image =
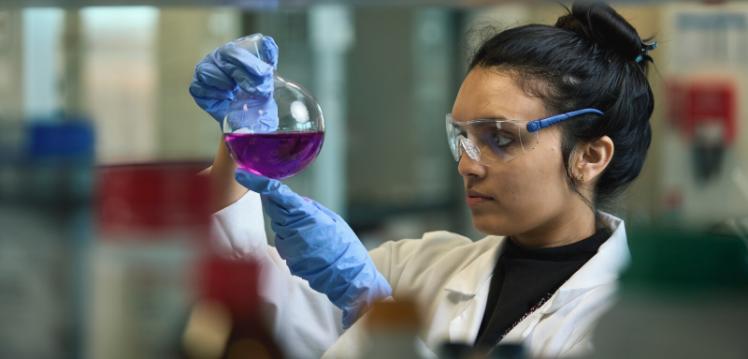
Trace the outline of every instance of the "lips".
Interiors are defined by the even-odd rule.
[[[494,198],[490,196],[474,190],[467,190],[466,200],[469,207],[473,207],[481,204],[486,202],[494,200]]]
[[[467,196],[470,197],[478,197],[488,199],[492,199],[494,198],[490,196],[477,191],[472,190],[468,190],[467,192]]]

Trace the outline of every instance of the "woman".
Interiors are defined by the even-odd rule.
[[[623,221],[596,209],[619,193],[639,175],[652,135],[649,120],[655,103],[646,75],[652,44],[647,44],[621,16],[605,4],[577,4],[553,26],[529,25],[505,30],[486,41],[475,54],[446,123],[450,146],[458,164],[475,228],[490,235],[476,242],[451,232],[428,232],[421,239],[388,242],[366,254],[354,234],[341,218],[313,201],[299,197],[279,182],[238,171],[235,179],[256,194],[236,185],[219,200],[216,222],[221,238],[266,262],[267,273],[265,294],[275,331],[296,356],[351,357],[358,349],[362,336],[358,321],[344,333],[338,317],[342,314],[347,325],[354,322],[362,307],[386,296],[415,298],[423,309],[426,323],[420,338],[432,350],[444,342],[461,342],[489,348],[500,342],[523,342],[534,356],[551,357],[586,354],[590,349],[590,336],[596,319],[611,305],[618,275],[629,258]],[[260,91],[277,59],[274,44],[267,43],[259,65],[231,46],[217,50],[198,65],[190,91],[199,105],[219,120],[234,91],[252,91],[261,99],[269,94]],[[275,251],[256,233],[260,223],[247,224],[248,214],[260,212],[257,192],[277,234]],[[222,144],[210,175],[228,184],[235,169]]]

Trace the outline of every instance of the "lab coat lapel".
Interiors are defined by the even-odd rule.
[[[434,318],[440,318],[447,323],[435,323],[437,328],[446,326],[448,330],[447,337],[450,342],[467,343],[473,344],[484,312],[492,274],[496,258],[503,244],[503,237],[497,241],[486,238],[482,240],[489,240],[497,243],[466,266],[450,279],[445,286],[444,291],[445,298],[441,302],[437,309]],[[435,338],[443,342],[443,338],[431,337],[428,344],[433,348],[440,344],[432,342]]]
[[[543,314],[551,314],[560,308],[586,293],[591,289],[603,285],[614,284],[621,273],[629,263],[630,257],[625,229],[621,220],[610,215],[600,212],[601,218],[607,226],[613,230],[611,237],[601,245],[597,253],[564,283],[549,301],[548,305],[544,310]]]
[[[502,339],[501,343],[523,342],[543,319],[551,315],[559,309],[573,301],[593,288],[603,285],[614,283],[623,269],[628,264],[630,256],[624,227],[621,220],[608,214],[600,212],[601,219],[607,227],[613,230],[611,237],[599,248],[598,253],[594,256],[564,283],[541,307],[533,312],[518,324]]]

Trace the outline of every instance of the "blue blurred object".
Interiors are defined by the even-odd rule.
[[[59,202],[74,201],[88,201],[92,195],[93,179],[91,169],[94,159],[95,149],[95,132],[91,123],[81,118],[71,118],[65,117],[48,121],[32,121],[27,127],[27,139],[24,147],[23,160],[27,171],[25,185],[26,199]]]
[[[343,311],[343,326],[348,327],[359,317],[362,311],[376,301],[390,296],[392,290],[386,279],[378,272],[367,251],[353,231],[341,217],[313,200],[299,196],[288,187],[279,181],[255,175],[243,170],[237,170],[236,177],[237,181],[251,190],[260,194],[264,211],[271,219],[272,228],[276,235],[275,245],[281,257],[285,259],[292,273],[308,281],[313,289],[326,295],[332,303]]]
[[[196,103],[220,124],[229,111],[250,107],[254,111],[247,111],[248,117],[239,119],[248,127],[258,132],[269,132],[277,128],[278,121],[277,106],[273,98],[274,82],[273,74],[278,62],[278,48],[272,37],[257,34],[232,41],[216,49],[205,57],[197,64],[189,90]],[[250,49],[244,46],[248,39],[258,38],[255,49]],[[234,128],[240,128],[239,124],[234,124]],[[258,125],[263,128],[257,129]]]
[[[94,156],[94,130],[90,122],[84,119],[59,116],[29,119],[18,123],[18,140],[9,146],[10,155],[4,153],[0,166],[0,225],[3,231],[0,241],[0,288],[0,315],[5,319],[0,326],[0,358],[26,358],[49,357],[74,358],[83,356],[87,289],[86,284],[89,277],[87,254],[91,237],[91,201],[93,181],[92,167]]]
[[[94,152],[95,137],[94,130],[90,122],[80,119],[69,119],[61,122],[34,122],[28,126],[28,135],[26,147],[26,154],[29,159],[36,160],[48,159],[67,160],[89,160],[93,158]]]

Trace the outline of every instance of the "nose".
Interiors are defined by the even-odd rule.
[[[476,177],[480,178],[484,177],[486,173],[486,169],[484,165],[477,161],[473,159],[465,153],[463,152],[459,160],[458,165],[458,172],[461,176],[466,177]]]

